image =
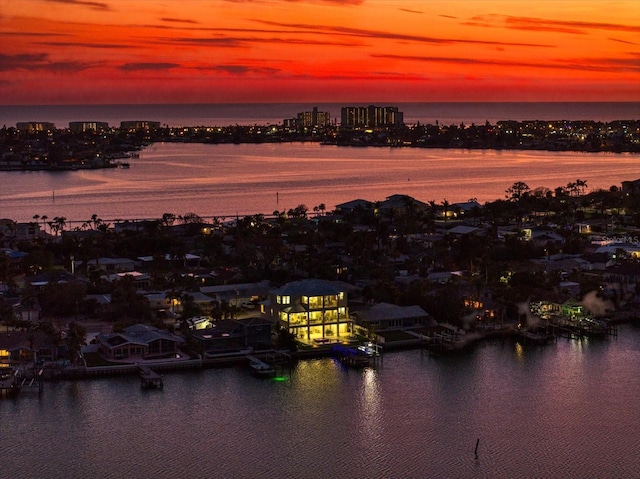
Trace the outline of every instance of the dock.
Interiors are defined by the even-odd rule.
[[[163,389],[163,381],[162,376],[150,369],[149,367],[140,365],[139,368],[139,373],[141,381],[141,387],[144,389]]]
[[[267,363],[256,357],[251,355],[245,355],[249,361],[251,369],[254,375],[261,377],[271,377],[275,376],[276,372],[276,368],[271,364]]]
[[[19,385],[16,371],[12,369],[8,369],[0,373],[0,397],[12,397],[16,396],[19,390]]]
[[[346,366],[357,369],[373,366],[380,356],[379,348],[372,346],[361,346],[357,348],[346,347],[339,345],[334,345],[331,351],[332,351],[333,356]]]

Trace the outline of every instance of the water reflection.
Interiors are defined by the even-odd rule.
[[[640,457],[640,382],[635,379],[640,368],[640,331],[627,328],[619,337],[585,343],[563,340],[540,347],[522,347],[506,341],[482,344],[467,353],[433,359],[414,351],[385,354],[384,365],[375,369],[347,370],[331,359],[299,361],[286,382],[262,381],[251,376],[245,368],[218,369],[166,375],[164,391],[141,391],[137,377],[46,384],[44,395],[0,402],[3,430],[15,432],[1,435],[2,477],[119,477],[140,478],[206,477],[263,478],[392,477],[413,478],[436,477],[609,477],[632,478],[638,473],[636,457]],[[474,458],[474,447],[479,437],[479,459]]]
[[[589,171],[589,188],[606,188],[636,174],[637,166],[633,154],[591,154],[564,152],[467,150],[402,148],[345,148],[303,144],[222,145],[184,144],[156,144],[142,152],[129,169],[115,169],[54,173],[46,172],[0,172],[0,204],[17,221],[30,221],[34,214],[65,217],[72,221],[83,221],[95,213],[104,219],[158,218],[168,211],[180,214],[191,210],[202,216],[269,213],[303,204],[309,207],[323,202],[330,210],[337,204],[359,197],[373,201],[384,199],[394,193],[408,194],[422,201],[447,199],[451,202],[468,200],[471,193],[481,202],[503,198],[505,188],[516,180],[525,180],[531,187],[546,186],[551,188],[565,184]]]
[[[380,442],[383,435],[384,416],[384,412],[381,407],[382,401],[380,390],[378,374],[376,370],[372,368],[366,368],[362,373],[360,400],[358,406],[359,431],[365,455],[375,455],[379,448]]]

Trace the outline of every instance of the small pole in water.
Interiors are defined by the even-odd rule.
[[[55,190],[52,190],[52,201],[55,202]]]
[[[478,458],[478,448],[480,439],[478,438],[476,442],[475,451],[475,457]]]

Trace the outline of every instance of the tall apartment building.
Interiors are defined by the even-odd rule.
[[[399,111],[397,107],[381,107],[373,105],[365,107],[342,107],[341,112],[341,127],[354,128],[367,127],[371,128],[382,127],[396,127],[401,126],[404,122],[403,113]]]
[[[156,129],[160,128],[161,123],[157,121],[151,121],[136,120],[132,121],[121,121],[120,126],[121,129],[125,129],[129,130],[136,129],[143,129],[147,130]]]
[[[330,123],[330,112],[318,111],[318,107],[313,107],[312,111],[299,112],[296,118],[288,119],[284,119],[284,126],[291,128],[302,128],[309,127],[328,126]]]
[[[55,125],[50,122],[19,122],[16,124],[16,128],[21,131],[35,132],[36,131],[50,131],[55,129]]]
[[[106,130],[110,127],[107,122],[90,121],[78,121],[74,122],[69,122],[69,129],[74,132],[95,131],[101,131]]]

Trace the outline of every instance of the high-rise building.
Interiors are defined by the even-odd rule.
[[[331,118],[329,112],[318,111],[318,107],[313,107],[312,111],[299,112],[296,118],[288,119],[284,119],[284,126],[291,128],[303,128],[329,126]]]
[[[148,121],[136,120],[134,121],[121,121],[120,126],[121,129],[133,130],[134,129],[143,129],[147,130],[156,129],[160,128],[160,122],[156,121]]]
[[[21,131],[27,131],[31,132],[38,131],[50,131],[55,129],[55,125],[50,122],[19,122],[16,124],[16,128]]]
[[[366,107],[342,107],[341,112],[341,127],[345,128],[358,128],[365,127],[369,128],[386,127],[397,127],[403,125],[404,121],[402,112],[396,107],[382,107],[370,105]]]
[[[95,131],[100,131],[107,130],[109,127],[108,123],[104,122],[92,121],[83,122],[85,121],[78,121],[74,122],[69,122],[69,129],[74,132]]]

